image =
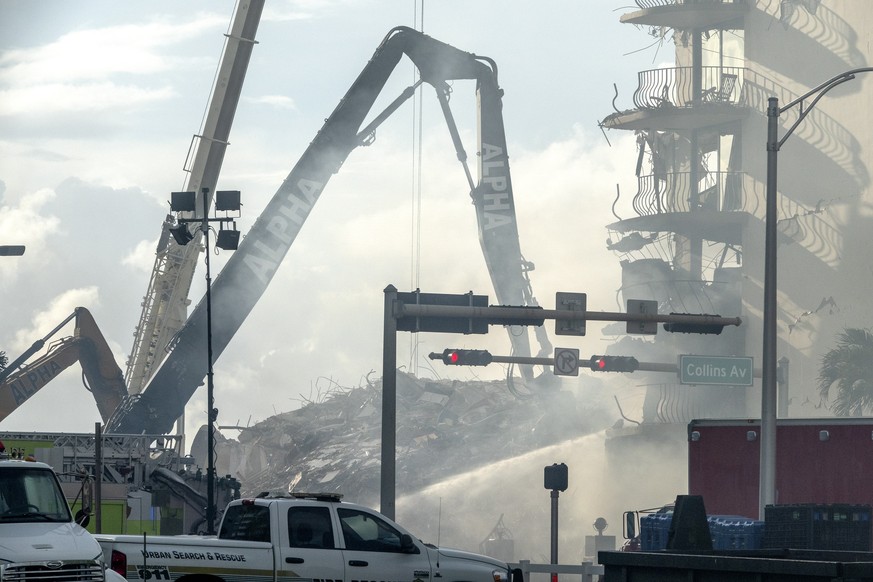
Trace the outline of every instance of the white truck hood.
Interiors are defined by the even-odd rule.
[[[5,561],[21,562],[55,560],[76,560],[93,559],[102,554],[99,544],[86,530],[73,523],[15,523],[0,527],[0,562]]]
[[[449,548],[441,547],[437,549],[440,555],[456,559],[473,561],[488,565],[505,570],[507,566],[506,562],[487,556],[470,552]]]

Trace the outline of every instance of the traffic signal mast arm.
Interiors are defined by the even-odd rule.
[[[544,319],[565,320],[611,321],[654,322],[673,324],[677,329],[672,330],[694,333],[691,329],[696,326],[708,329],[713,327],[730,325],[739,326],[743,321],[738,317],[722,317],[718,315],[694,314],[632,314],[617,312],[558,310],[511,306],[490,306],[486,307],[406,304],[397,300],[394,305],[394,317],[450,317],[479,318],[493,321],[497,324],[508,318],[521,321],[529,321],[529,325],[541,325]],[[713,333],[711,330],[703,333]]]
[[[442,352],[431,352],[428,357],[433,360],[441,360],[447,365],[463,365],[484,366],[490,363],[506,363],[551,366],[555,365],[555,358],[534,357],[501,356],[493,355],[486,350],[447,348]],[[599,355],[592,355],[588,361],[590,365],[586,366],[593,371],[615,371],[632,372],[637,370],[646,371],[678,373],[678,366],[674,363],[640,362],[635,358],[627,356]],[[627,369],[617,369],[608,364],[615,361],[628,362]],[[604,361],[604,366],[596,365]]]

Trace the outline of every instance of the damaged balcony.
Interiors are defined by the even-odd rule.
[[[702,313],[731,313],[741,310],[740,299],[741,270],[733,267],[718,268],[713,271],[712,281],[706,281],[685,279],[673,270],[666,261],[654,259],[642,259],[632,262],[622,262],[622,294],[626,297],[644,297],[657,300],[659,313],[683,312]],[[698,341],[702,338],[692,338]]]
[[[698,29],[702,30],[742,28],[742,20],[749,9],[747,0],[635,0],[636,4],[641,10],[622,15],[619,21],[637,25],[662,26],[683,30]]]
[[[696,182],[689,171],[641,176],[638,180],[638,190],[631,204],[639,216],[610,224],[608,228],[620,233],[645,232],[672,232],[691,238],[696,238],[733,245],[742,245],[742,232],[750,217],[758,213],[763,202],[758,195],[746,196],[744,184],[750,180],[743,172],[705,172]],[[622,241],[617,241],[609,249],[622,251]]]
[[[747,117],[749,112],[743,101],[743,84],[745,69],[741,67],[673,67],[640,71],[638,86],[633,96],[634,109],[612,113],[600,123],[601,128],[630,130],[661,129],[687,130],[739,121]]]

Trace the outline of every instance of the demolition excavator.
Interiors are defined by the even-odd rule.
[[[121,371],[104,337],[90,312],[83,307],[77,307],[73,312],[44,337],[36,341],[21,355],[0,371],[0,422],[62,372],[77,362],[81,365],[84,385],[93,395],[102,419],[105,423],[129,394]],[[63,327],[75,320],[74,334],[49,342]],[[26,362],[45,347],[48,341],[47,352],[31,362]]]
[[[492,59],[464,52],[405,26],[391,30],[260,215],[212,285],[212,308],[223,316],[211,322],[213,357],[219,357],[266,289],[332,175],[337,173],[353,149],[373,143],[375,130],[425,83],[434,89],[469,185],[477,219],[480,242],[499,305],[536,305],[527,274],[534,266],[523,258],[520,248],[502,113],[502,90],[497,83],[497,67]],[[207,374],[206,350],[207,304],[203,298],[168,346],[166,357],[140,393],[130,395],[108,421],[107,432],[127,434],[167,434]],[[478,180],[474,180],[450,107],[451,81],[475,80],[478,100]],[[364,126],[365,121],[395,67],[405,55],[419,70],[419,80],[408,88]],[[530,342],[525,328],[510,331],[514,356],[530,356]],[[552,350],[543,328],[537,327],[540,355]],[[529,379],[533,374],[529,368],[522,373]]]

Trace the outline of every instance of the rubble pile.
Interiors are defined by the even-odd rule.
[[[553,385],[535,396],[521,397],[508,389],[506,381],[482,382],[438,381],[397,373],[396,485],[398,492],[415,492],[447,477],[606,427],[610,415],[595,405],[578,406],[577,395]],[[349,500],[370,505],[379,502],[380,481],[382,392],[380,381],[355,388],[333,390],[318,402],[310,402],[297,410],[275,416],[242,431],[237,441],[222,439],[216,446],[219,474],[231,474],[241,482],[243,497],[266,491],[340,492]]]

